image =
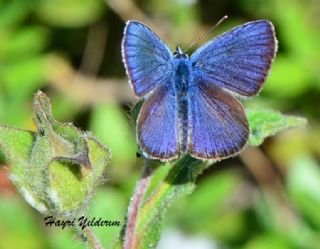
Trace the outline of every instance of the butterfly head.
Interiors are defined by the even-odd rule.
[[[188,56],[185,51],[184,52],[180,46],[177,46],[176,51],[174,53],[174,57],[177,58],[188,58]]]

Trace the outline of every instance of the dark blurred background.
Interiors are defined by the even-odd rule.
[[[279,41],[279,49],[269,77],[263,90],[257,98],[243,101],[246,107],[272,108],[288,114],[300,115],[308,119],[308,126],[304,129],[291,129],[267,140],[260,148],[247,148],[239,157],[222,161],[209,168],[198,180],[196,190],[191,196],[179,200],[170,210],[165,221],[164,232],[159,249],[184,248],[207,249],[212,248],[274,249],[309,248],[320,248],[320,43],[320,0],[314,0],[143,0],[136,1],[126,0],[0,0],[0,123],[34,131],[31,106],[33,94],[39,89],[47,93],[51,100],[55,117],[60,121],[73,122],[82,129],[92,131],[101,141],[112,149],[113,158],[107,173],[107,182],[99,188],[92,203],[90,212],[91,216],[123,221],[130,195],[140,172],[140,163],[136,156],[137,148],[130,110],[136,99],[129,88],[121,59],[120,47],[125,20],[136,19],[148,24],[173,50],[178,43],[186,48],[201,34],[210,28],[225,14],[230,17],[195,45],[199,46],[220,33],[245,22],[260,19],[269,19],[274,23]],[[71,231],[44,227],[43,217],[27,204],[11,184],[7,176],[10,166],[0,164],[0,249],[23,248],[27,249],[48,248],[84,248],[81,242],[76,240]],[[120,229],[115,227],[94,229],[106,247],[115,239]],[[168,166],[163,166],[158,175],[168,170]]]

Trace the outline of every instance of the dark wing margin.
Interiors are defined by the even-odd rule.
[[[272,23],[266,20],[249,22],[219,36],[201,47],[193,53],[191,57],[194,73],[205,81],[229,90],[243,96],[252,96],[257,94],[261,88],[267,77],[270,69],[271,64],[275,56],[277,48],[277,41],[275,35],[274,27]]]
[[[163,82],[167,82],[169,78],[173,76],[172,53],[168,47],[162,42],[158,36],[145,25],[136,21],[127,21],[122,42],[122,56],[126,71],[129,78],[129,82],[136,95],[141,97],[153,90],[157,86]]]

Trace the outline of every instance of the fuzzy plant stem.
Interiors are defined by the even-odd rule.
[[[88,227],[87,227],[82,230],[82,233],[89,248],[92,249],[104,249],[100,241],[92,230]]]
[[[126,228],[125,231],[123,248],[126,249],[133,249],[135,244],[135,231],[138,217],[140,208],[148,188],[150,182],[152,177],[152,173],[154,169],[149,163],[150,161],[146,159],[144,159],[144,167],[140,178],[136,184],[133,195],[132,195],[128,209],[127,218]]]

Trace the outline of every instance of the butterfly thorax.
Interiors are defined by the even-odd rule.
[[[178,133],[180,152],[184,154],[187,153],[188,141],[189,134],[188,133],[190,129],[189,128],[189,86],[192,79],[191,65],[190,61],[188,57],[182,50],[178,50],[179,46],[173,59],[175,70],[175,93],[177,106],[176,111],[177,109],[177,123]]]

